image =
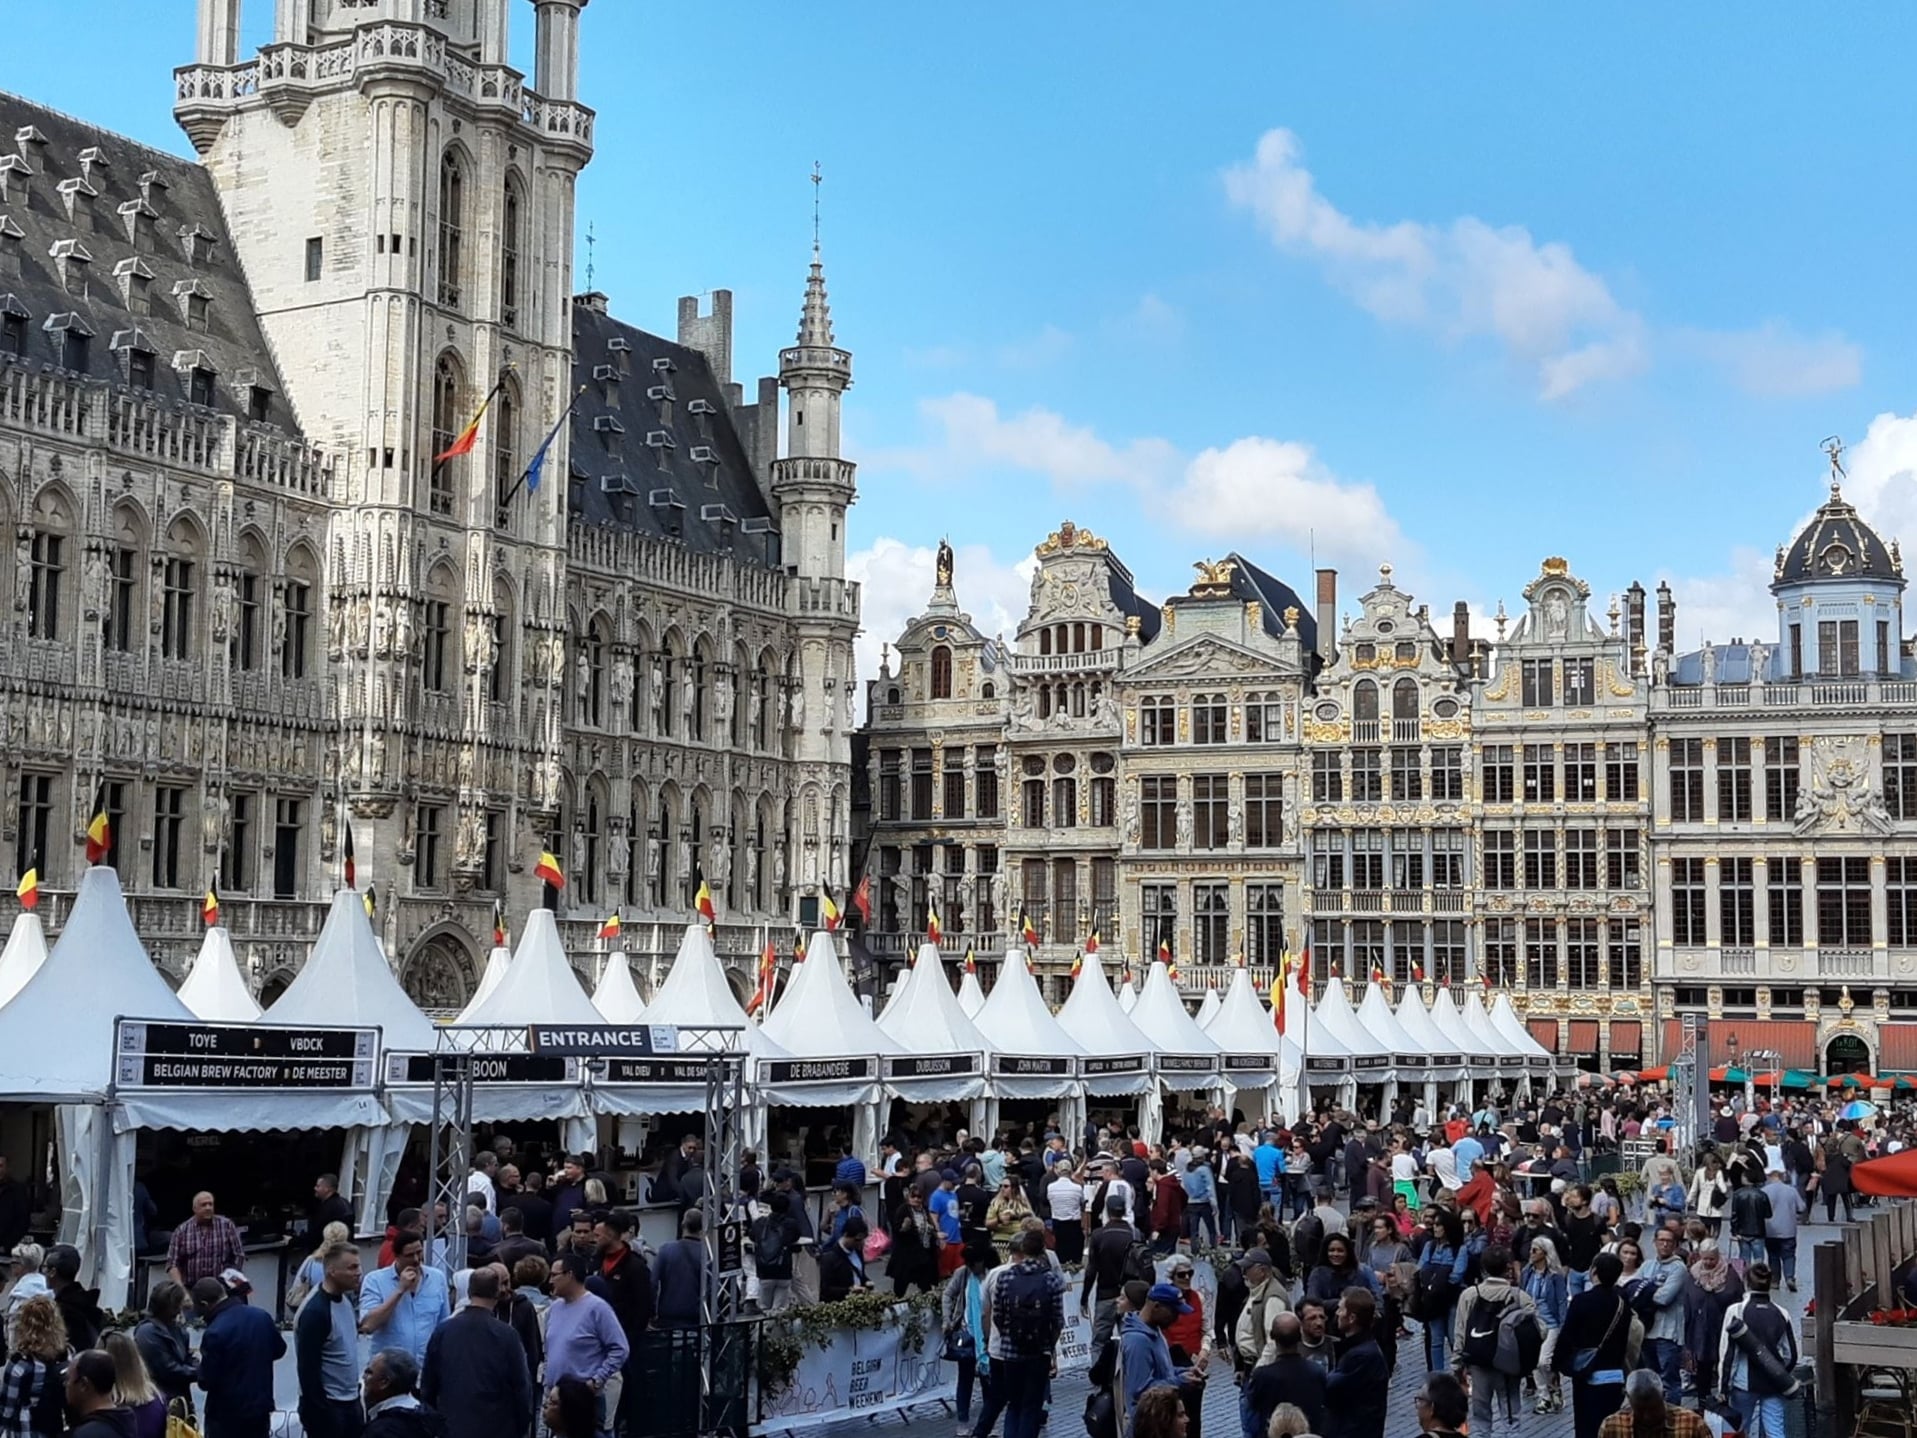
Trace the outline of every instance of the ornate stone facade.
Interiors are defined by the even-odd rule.
[[[341,871],[347,828],[401,974],[425,1003],[458,1004],[477,977],[496,898],[517,913],[540,901],[531,861],[549,846],[568,868],[560,914],[581,950],[605,911],[622,908],[632,949],[671,949],[702,879],[719,900],[723,948],[747,955],[844,881],[850,820],[851,647],[859,600],[842,564],[854,466],[839,456],[838,410],[852,364],[834,340],[816,253],[795,342],[749,404],[731,378],[730,295],[681,304],[677,340],[649,335],[608,316],[603,295],[572,295],[573,185],[593,152],[593,114],[576,96],[580,0],[541,3],[532,83],[507,65],[508,0],[421,7],[412,0],[289,0],[257,57],[238,57],[239,0],[201,0],[200,55],[177,74],[177,115],[203,160],[198,167],[2,95],[0,172],[0,498],[15,539],[0,561],[14,598],[12,641],[0,658],[9,856],[40,867],[56,927],[80,862],[73,840],[103,793],[139,931],[176,976],[196,948],[199,894],[216,882],[243,961],[268,995],[297,969]],[[785,458],[776,436],[781,387],[790,401]]]

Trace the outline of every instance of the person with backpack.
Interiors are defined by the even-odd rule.
[[[1460,1295],[1454,1319],[1453,1338],[1453,1364],[1465,1373],[1471,1396],[1471,1431],[1474,1438],[1491,1438],[1500,1422],[1514,1430],[1518,1421],[1518,1382],[1542,1350],[1542,1332],[1532,1298],[1510,1281],[1511,1253],[1504,1245],[1492,1244],[1480,1256],[1480,1279]],[[1508,1352],[1507,1329],[1515,1339],[1526,1317],[1538,1340],[1527,1366],[1522,1351]]]
[[[1014,1260],[991,1276],[983,1326],[992,1376],[992,1400],[1003,1407],[1005,1438],[1036,1438],[1044,1421],[1045,1402],[1057,1343],[1064,1329],[1064,1280],[1049,1260],[1043,1229],[1023,1231],[1013,1244]],[[987,1431],[982,1418],[979,1431]]]
[[[1141,1252],[1141,1238],[1124,1217],[1130,1195],[1114,1191],[1106,1194],[1105,1222],[1091,1235],[1086,1251],[1080,1302],[1081,1312],[1092,1316],[1093,1328],[1090,1350],[1093,1363],[1111,1338],[1117,1320],[1116,1303],[1124,1284],[1129,1278],[1151,1282],[1156,1269],[1148,1252]]]
[[[1745,1268],[1765,1260],[1766,1225],[1770,1216],[1771,1202],[1763,1186],[1762,1174],[1752,1177],[1740,1169],[1741,1181],[1734,1187],[1730,1202],[1730,1224],[1739,1261]]]
[[[1746,1296],[1726,1310],[1716,1365],[1725,1399],[1740,1417],[1742,1438],[1784,1438],[1786,1427],[1784,1398],[1796,1392],[1798,1384],[1792,1372],[1799,1360],[1799,1348],[1789,1315],[1771,1300],[1772,1275],[1766,1263],[1753,1263],[1745,1274]]]
[[[1435,1206],[1431,1211],[1431,1231],[1414,1274],[1406,1312],[1423,1326],[1428,1372],[1448,1372],[1453,1315],[1464,1280],[1467,1261],[1461,1215],[1447,1206]]]
[[[799,1240],[799,1228],[790,1211],[790,1198],[785,1192],[774,1190],[766,1198],[763,1212],[753,1219],[748,1230],[759,1289],[759,1306],[767,1314],[780,1312],[792,1298],[794,1257]]]
[[[1118,1332],[1118,1375],[1125,1416],[1120,1431],[1128,1431],[1144,1393],[1158,1387],[1177,1391],[1182,1383],[1202,1383],[1202,1371],[1196,1368],[1185,1369],[1182,1378],[1173,1361],[1165,1331],[1188,1309],[1177,1286],[1169,1283],[1151,1283],[1135,1311],[1126,1311]]]
[[[1818,1191],[1823,1196],[1828,1223],[1835,1224],[1837,1206],[1841,1198],[1846,1224],[1854,1219],[1851,1171],[1853,1161],[1844,1135],[1832,1134],[1817,1153],[1815,1182]]]

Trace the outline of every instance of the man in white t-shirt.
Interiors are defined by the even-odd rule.
[[[1094,1180],[1084,1184],[1082,1212],[1094,1221],[1102,1219],[1104,1210],[1100,1205],[1100,1192],[1102,1188],[1106,1202],[1115,1195],[1125,1198],[1127,1219],[1135,1227],[1139,1225],[1138,1196],[1131,1185],[1118,1175],[1117,1161],[1108,1157],[1102,1160]]]

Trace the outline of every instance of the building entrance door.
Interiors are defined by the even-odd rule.
[[[1828,1043],[1825,1055],[1825,1068],[1827,1076],[1837,1076],[1849,1073],[1868,1073],[1870,1068],[1870,1056],[1868,1047],[1861,1038],[1850,1034],[1839,1034]]]

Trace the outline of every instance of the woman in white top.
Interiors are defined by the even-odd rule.
[[[1076,1263],[1082,1259],[1085,1239],[1083,1222],[1086,1186],[1079,1172],[1066,1162],[1054,1165],[1052,1178],[1046,1189],[1046,1214],[1049,1227],[1054,1236],[1054,1250],[1062,1263]]]
[[[1409,1206],[1415,1208],[1419,1206],[1420,1200],[1417,1183],[1419,1169],[1416,1157],[1411,1153],[1408,1141],[1402,1137],[1396,1141],[1390,1160],[1390,1168],[1394,1191],[1405,1196]]]
[[[1708,1226],[1714,1237],[1721,1237],[1722,1222],[1729,1198],[1730,1185],[1723,1173],[1717,1154],[1707,1154],[1694,1175],[1688,1195],[1688,1205]]]

